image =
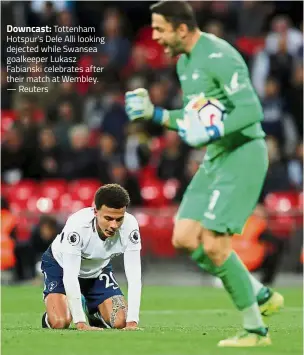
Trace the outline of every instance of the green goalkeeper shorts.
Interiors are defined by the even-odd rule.
[[[188,186],[177,214],[177,220],[184,219],[189,219],[201,222],[204,228],[215,232],[228,234],[241,233],[244,225],[248,217],[252,214],[260,195],[268,167],[268,157],[266,144],[264,139],[254,139],[231,151],[222,154],[211,161],[204,161]]]

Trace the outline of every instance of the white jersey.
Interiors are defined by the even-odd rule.
[[[138,324],[141,293],[141,261],[140,257],[141,241],[138,223],[134,216],[126,212],[123,223],[115,235],[104,240],[100,239],[96,226],[96,219],[93,208],[84,208],[69,217],[61,233],[57,235],[51,246],[52,252],[55,259],[63,269],[63,281],[67,298],[72,315],[74,323],[83,322],[87,321],[81,303],[81,292],[78,278],[98,278],[104,268],[108,265],[112,258],[120,254],[124,254],[124,264],[125,272],[128,283],[128,305],[127,322],[136,321]]]
[[[96,225],[96,220],[93,208],[84,208],[70,216],[67,221],[62,233],[58,235],[52,244],[52,252],[54,257],[61,267],[63,267],[63,253],[75,254],[81,256],[81,263],[79,275],[80,278],[96,278],[101,274],[103,269],[107,266],[113,257],[122,254],[126,251],[137,250],[141,250],[141,242],[138,223],[134,216],[126,212],[125,214],[124,221],[122,225],[113,237],[109,237],[105,241],[101,240],[97,232]]]

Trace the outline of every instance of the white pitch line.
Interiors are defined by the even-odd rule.
[[[237,311],[238,310],[228,309],[206,309],[192,310],[178,309],[176,310],[144,310],[140,311],[141,314],[146,315],[175,315],[179,314],[183,315],[188,314],[208,314],[229,313],[236,313]],[[279,312],[283,312],[282,311],[286,313],[290,312],[293,313],[302,313],[303,315],[303,308],[301,307],[285,307]],[[5,312],[7,313],[2,313],[5,317],[14,316],[17,314],[13,313],[9,313]],[[29,313],[25,312],[20,312],[22,313],[18,313],[18,317],[27,315]],[[41,312],[31,312],[31,314],[41,314]]]
[[[200,314],[207,314],[228,313],[233,313],[237,312],[236,310],[226,309],[201,309],[199,310],[143,310],[142,309],[141,314],[152,314],[150,315],[157,314],[163,314],[167,315],[174,314],[187,314],[191,313]],[[286,307],[281,310],[281,311],[288,312],[299,312],[303,313],[303,308],[299,307]]]

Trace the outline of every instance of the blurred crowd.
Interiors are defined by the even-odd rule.
[[[124,108],[124,92],[140,87],[148,88],[154,104],[170,109],[180,108],[182,104],[181,93],[175,73],[175,61],[165,57],[162,48],[152,41],[149,25],[149,3],[82,2],[46,1],[18,2],[7,1],[2,4],[2,68],[1,106],[3,120],[2,127],[2,180],[10,185],[26,178],[41,180],[48,178],[64,178],[70,180],[92,177],[106,183],[115,181],[127,184],[134,204],[139,206],[141,202],[138,173],[147,166],[153,166],[157,178],[162,180],[175,179],[180,182],[182,191],[195,172],[204,154],[204,150],[197,152],[184,145],[175,132],[168,132],[147,122],[129,123]],[[294,2],[218,1],[192,1],[193,6],[201,29],[226,39],[240,50],[249,66],[254,86],[261,100],[265,115],[263,125],[268,137],[270,166],[264,193],[274,190],[295,188],[301,190],[303,181],[302,173],[303,161],[302,137],[303,131],[303,24],[298,12],[302,4],[296,6]],[[30,89],[34,86],[48,86],[48,93],[24,93],[7,89],[21,85],[7,82],[6,57],[13,54],[7,52],[5,24],[43,26],[56,24],[64,26],[86,25],[96,28],[95,34],[106,37],[106,44],[97,46],[98,52],[90,55],[79,54],[77,66],[85,68],[92,64],[105,67],[96,85],[85,83],[24,83]],[[28,73],[29,77],[42,74]],[[73,65],[70,63],[56,63],[62,65]],[[29,64],[37,67],[42,64]]]
[[[149,122],[129,123],[124,108],[124,92],[141,87],[147,88],[154,104],[171,110],[182,107],[182,95],[175,71],[176,60],[167,58],[162,49],[151,37],[149,2],[39,1],[3,1],[1,17],[1,47],[2,51],[1,82],[1,132],[2,184],[13,185],[25,179],[40,181],[48,179],[65,179],[69,181],[92,178],[102,183],[117,182],[124,186],[131,195],[132,207],[145,205],[143,185],[146,179],[163,182],[174,181],[177,188],[172,199],[173,204],[180,202],[187,185],[197,170],[204,157],[205,149],[194,150],[184,144],[175,132],[166,130]],[[218,1],[191,1],[201,30],[212,33],[227,40],[239,50],[248,64],[253,84],[259,96],[264,109],[265,118],[262,124],[266,133],[270,165],[258,208],[262,208],[265,196],[274,191],[301,191],[303,183],[303,41],[302,2]],[[97,52],[91,54],[83,53],[77,55],[77,66],[85,69],[92,65],[106,68],[98,76],[98,84],[78,83],[22,83],[29,89],[27,93],[11,90],[18,87],[19,83],[9,83],[7,79],[6,57],[22,55],[8,52],[6,25],[21,26],[74,26],[78,25],[95,27],[95,36],[105,37],[105,44],[97,46]],[[28,278],[35,273],[33,260],[37,262],[39,253],[55,237],[58,227],[53,217],[44,216],[32,233],[29,244],[16,244],[17,265],[28,265],[19,268],[19,279]],[[48,87],[48,93],[33,93],[33,86]],[[30,72],[25,75],[34,77],[41,74]],[[54,63],[62,66],[75,65],[70,63]],[[25,36],[21,33],[10,33],[14,36]],[[80,47],[80,42],[67,45]],[[279,260],[275,260],[273,270],[277,267]],[[42,64],[27,64],[39,68]],[[64,37],[68,32],[59,34]],[[283,250],[280,243],[278,250]],[[30,261],[22,260],[28,257]]]

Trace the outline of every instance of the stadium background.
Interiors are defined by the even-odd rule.
[[[116,182],[121,184],[130,192],[132,203],[131,208],[139,220],[143,242],[143,268],[145,282],[169,283],[195,284],[211,280],[199,271],[186,257],[172,248],[170,240],[175,212],[186,186],[203,159],[204,150],[193,150],[183,144],[175,132],[165,130],[149,122],[129,123],[124,110],[124,92],[140,87],[148,88],[154,104],[172,109],[181,107],[181,94],[175,72],[175,61],[165,57],[161,48],[151,40],[149,2],[29,1],[20,2],[4,1],[1,5],[2,38],[1,97],[1,172],[2,220],[1,263],[3,283],[34,282],[38,274],[35,265],[70,213],[91,204],[94,192],[101,183]],[[273,283],[279,269],[296,275],[302,271],[302,262],[303,108],[303,2],[193,1],[193,5],[201,29],[215,34],[229,41],[242,53],[249,67],[253,83],[261,100],[265,114],[263,125],[266,132],[269,151],[270,167],[257,209],[251,219],[244,237],[235,236],[234,245],[249,269],[260,271],[262,279],[267,283]],[[92,26],[96,28],[95,34],[106,37],[106,44],[98,46],[98,52],[93,55],[79,55],[77,65],[85,68],[92,64],[105,67],[97,85],[64,83],[56,84],[40,84],[49,87],[48,93],[24,94],[13,90],[18,84],[7,83],[6,62],[7,53],[6,24],[21,26],[41,26],[57,24],[67,26]],[[158,272],[164,269],[169,277],[164,279]],[[178,266],[179,278],[175,277]],[[283,282],[291,281],[284,276]]]

